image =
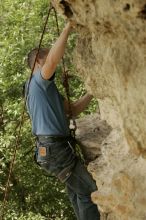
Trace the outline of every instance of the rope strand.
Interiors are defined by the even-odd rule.
[[[65,64],[65,60],[63,56],[62,61],[63,72],[62,75],[63,79],[63,83],[65,90],[68,102],[69,110],[69,116],[70,124],[72,120],[73,124],[73,128],[71,130],[70,128],[71,133],[75,139],[75,132],[77,127],[75,119],[73,118],[73,114],[71,106],[70,94],[69,85],[69,78],[67,70],[66,72]],[[60,33],[59,26],[58,22],[59,24],[58,20],[57,13],[54,7],[53,8],[55,17],[57,30],[58,34],[59,37]]]

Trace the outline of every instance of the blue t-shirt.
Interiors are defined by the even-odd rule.
[[[33,134],[38,135],[60,136],[68,136],[69,134],[69,126],[67,118],[65,113],[62,95],[59,92],[54,82],[54,80],[46,80],[42,78],[41,71],[37,71],[32,77],[29,88],[29,93],[28,93],[26,105],[27,105],[28,112],[30,116],[32,124],[32,130]],[[28,81],[26,85],[26,91],[27,89]]]

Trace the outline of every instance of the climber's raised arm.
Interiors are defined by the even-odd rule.
[[[65,27],[62,32],[60,36],[55,43],[49,52],[47,57],[45,63],[42,68],[42,76],[45,80],[46,79],[52,78],[51,77],[55,71],[56,67],[60,61],[64,54],[65,49],[68,37],[69,34],[72,26],[72,24],[70,21]]]
[[[92,95],[87,93],[88,94],[86,94],[78,100],[72,103],[71,102],[71,107],[72,115],[76,117],[78,115],[85,110],[85,109],[89,104],[93,97]],[[66,114],[69,114],[69,104],[67,100],[65,100],[64,103],[65,110]]]

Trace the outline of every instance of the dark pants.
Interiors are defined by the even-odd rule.
[[[78,220],[100,220],[100,215],[96,205],[92,203],[91,198],[91,193],[97,190],[95,182],[90,175],[85,167],[80,160],[76,155],[73,149],[74,149],[75,142],[71,139],[69,140],[50,142],[47,137],[40,137],[37,145],[36,156],[37,161],[41,166],[44,169],[51,174],[55,174],[61,181],[65,183],[69,197],[74,209],[76,215]],[[41,147],[44,147],[45,149],[42,148],[42,153],[40,150]]]

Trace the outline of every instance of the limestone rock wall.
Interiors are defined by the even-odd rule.
[[[77,24],[78,39],[74,54],[74,61],[76,64],[78,72],[85,84],[88,91],[92,93],[99,101],[101,119],[106,121],[111,128],[110,132],[105,137],[100,144],[100,155],[89,165],[89,169],[92,173],[97,183],[98,189],[92,196],[94,202],[99,205],[101,211],[106,214],[106,219],[111,220],[146,220],[146,123],[146,30],[146,0],[57,0],[52,0],[53,4],[61,14],[69,19],[73,19]]]

